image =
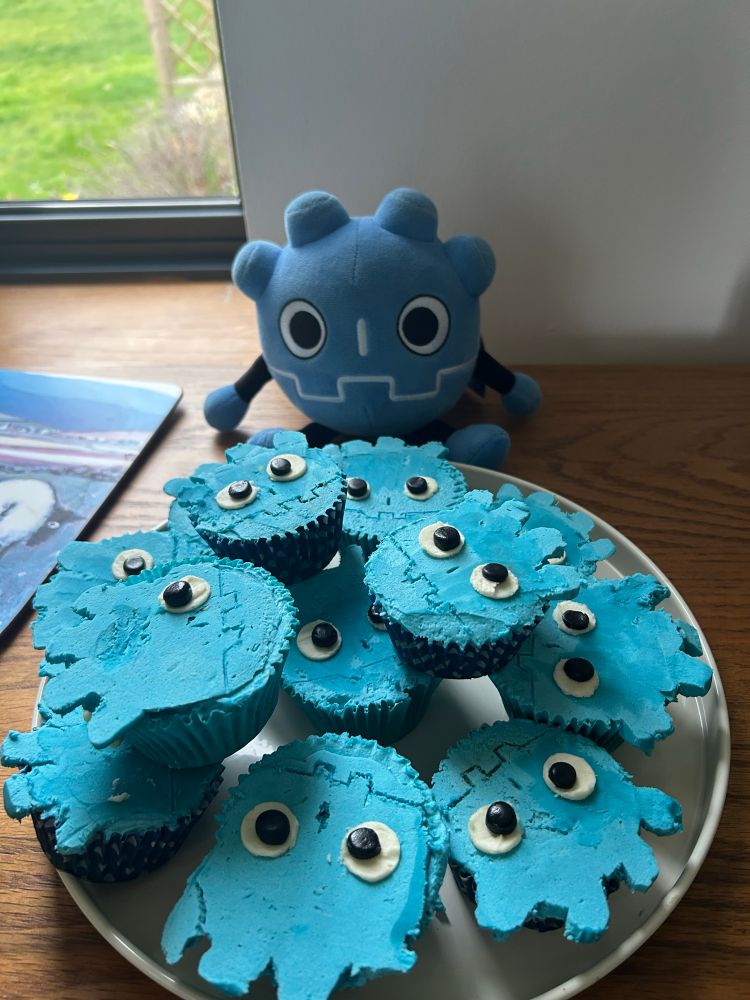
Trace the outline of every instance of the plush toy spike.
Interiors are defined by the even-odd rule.
[[[342,204],[333,196],[325,192],[313,191],[301,195],[291,202],[285,213],[285,226],[290,247],[300,247],[318,240],[332,233],[350,221],[349,216]]]
[[[460,235],[445,241],[444,248],[459,275],[464,286],[469,294],[478,297],[489,287],[495,275],[496,263],[494,254],[490,246],[480,236]]]
[[[438,217],[436,206],[426,195],[409,188],[399,188],[386,195],[376,212],[375,218],[382,228],[397,235],[426,242],[432,241],[437,237]]]
[[[255,241],[247,244],[241,248],[235,257],[232,267],[232,280],[239,289],[251,299],[256,300],[261,296],[269,281],[276,265],[281,249],[275,244],[263,241]]]

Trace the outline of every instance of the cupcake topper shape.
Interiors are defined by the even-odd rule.
[[[494,278],[495,260],[491,248],[479,236],[459,235],[444,242],[438,238],[437,207],[422,193],[402,187],[387,194],[373,217],[352,217],[335,197],[319,190],[302,194],[287,207],[285,219],[288,242],[283,248],[262,240],[248,243],[239,251],[233,265],[233,281],[256,304],[263,354],[236,383],[211,392],[205,403],[206,420],[219,430],[230,430],[240,422],[257,391],[272,378],[299,409],[316,423],[317,438],[330,441],[335,432],[372,438],[380,434],[406,435],[428,426],[449,410],[469,385],[483,393],[487,386],[500,393],[508,412],[530,413],[542,399],[537,385],[530,377],[509,371],[487,354],[480,341],[479,298]],[[478,425],[453,434],[448,440],[453,460],[499,464],[507,448],[507,433],[495,425]],[[442,424],[443,435],[452,430]]]
[[[167,920],[161,943],[168,962],[177,962],[186,948],[204,938],[211,944],[198,963],[202,978],[232,995],[243,995],[257,978],[269,971],[277,984],[279,1000],[324,1000],[338,986],[356,985],[382,972],[408,971],[416,959],[409,946],[435,911],[446,862],[447,836],[432,796],[405,759],[371,741],[328,735],[286,745],[253,765],[232,790],[220,816],[215,846],[188,880],[186,890]],[[258,809],[284,809],[297,828],[293,845],[275,850],[275,856],[262,856],[253,846],[257,837]],[[247,835],[251,820],[256,836]]]

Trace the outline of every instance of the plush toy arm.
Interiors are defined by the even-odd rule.
[[[245,373],[233,384],[216,389],[207,396],[204,405],[204,414],[208,423],[217,430],[226,431],[234,429],[243,418],[251,401],[262,387],[272,379],[262,354]]]
[[[541,402],[542,396],[539,386],[531,377],[523,373],[514,373],[495,360],[482,346],[479,353],[472,378],[472,387],[479,388],[480,394],[486,385],[500,394],[505,408],[508,412],[517,415],[523,415],[533,412]]]

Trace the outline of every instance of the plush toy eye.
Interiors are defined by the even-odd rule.
[[[215,499],[218,506],[223,509],[228,510],[239,509],[249,505],[256,499],[258,491],[250,481],[246,480],[235,480],[216,494]]]
[[[342,843],[340,857],[341,861],[350,872],[364,881],[374,883],[387,878],[398,866],[400,859],[400,844],[397,834],[389,827],[377,821],[368,821],[348,831]]]
[[[439,486],[436,480],[432,477],[416,475],[409,478],[405,481],[404,492],[410,498],[419,501],[424,501],[430,499],[438,491]]]
[[[596,617],[588,606],[579,602],[571,601],[563,601],[557,604],[553,612],[553,619],[562,631],[571,635],[580,635],[591,631],[596,625]]]
[[[412,352],[423,355],[430,355],[439,350],[447,339],[450,328],[450,319],[447,307],[438,299],[431,296],[418,296],[406,304],[399,315],[398,324],[398,334],[405,346]]]
[[[565,753],[560,753],[551,756],[547,759],[543,767],[543,778],[550,790],[560,797],[574,801],[578,801],[589,797],[595,789],[596,783],[596,776],[592,768],[583,758]]]
[[[559,660],[553,671],[553,679],[562,692],[573,697],[584,698],[591,697],[598,689],[600,681],[599,676],[593,665],[588,659],[581,657],[573,657]]]
[[[319,312],[311,303],[300,299],[291,301],[285,305],[280,315],[279,322],[280,331],[285,344],[296,357],[305,359],[313,357],[321,350],[326,338],[326,328],[324,320]]]
[[[287,806],[279,802],[264,802],[257,805],[244,816],[240,829],[240,836],[244,847],[254,855],[267,858],[277,858],[295,846],[299,828],[298,820]]]
[[[292,481],[301,477],[307,471],[307,464],[305,459],[300,456],[293,454],[281,454],[273,457],[267,465],[266,470],[270,479],[277,481]]]
[[[119,553],[112,563],[112,575],[117,579],[121,580],[131,576],[139,575],[144,570],[153,568],[154,560],[152,556],[147,550],[139,549],[128,549]]]
[[[306,624],[300,629],[296,640],[298,649],[302,655],[311,660],[327,660],[336,654],[341,647],[342,641],[340,631],[330,622],[318,619]]]
[[[211,594],[211,588],[209,582],[192,574],[170,583],[163,589],[159,597],[159,602],[166,611],[176,614],[181,614],[195,610],[205,604]]]
[[[496,801],[475,811],[469,819],[468,828],[470,838],[475,847],[481,852],[495,855],[508,853],[516,847],[522,838],[523,832],[515,810],[511,804],[505,801]]]

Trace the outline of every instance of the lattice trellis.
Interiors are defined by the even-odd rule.
[[[214,16],[213,0],[143,0],[155,59],[161,97],[163,101],[171,101],[177,86],[193,85],[217,79],[216,68],[219,62],[219,49]]]

